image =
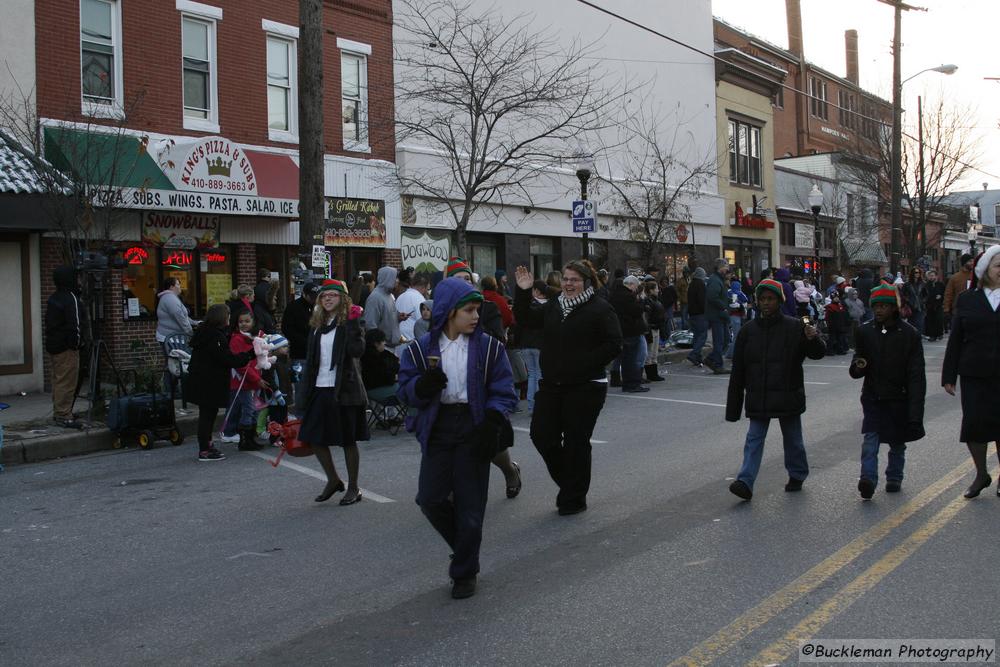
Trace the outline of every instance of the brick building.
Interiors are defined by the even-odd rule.
[[[311,258],[301,257],[298,221],[298,1],[248,3],[235,1],[79,0],[69,4],[56,0],[34,2],[36,91],[36,102],[46,159],[88,185],[100,205],[69,235],[50,232],[40,238],[42,306],[53,289],[50,270],[67,259],[68,250],[84,244],[111,255],[111,267],[98,277],[102,298],[92,307],[119,369],[161,363],[154,338],[156,297],[165,277],[179,277],[184,288],[182,297],[196,319],[240,284],[254,285],[262,268],[278,278],[277,313],[293,295]],[[395,167],[391,0],[333,0],[324,3],[324,109],[325,187],[330,214],[323,244],[331,250],[334,272],[342,277],[399,261],[400,198],[390,179]]]

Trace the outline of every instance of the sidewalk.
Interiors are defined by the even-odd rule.
[[[35,462],[89,453],[113,448],[117,436],[102,422],[95,422],[83,430],[69,429],[57,426],[52,422],[51,394],[36,393],[23,396],[17,395],[0,397],[0,402],[9,404],[10,408],[0,412],[0,422],[4,430],[2,447],[0,447],[0,463],[6,465]],[[175,405],[178,427],[184,437],[195,435],[198,408],[189,404],[187,411],[181,407],[181,400],[176,400]],[[690,349],[669,349],[658,353],[658,363],[680,363],[688,353]],[[89,405],[86,399],[78,399],[73,411],[84,420]],[[135,447],[135,443],[125,443],[125,447]]]
[[[34,462],[103,450],[112,449],[116,437],[103,422],[96,421],[83,430],[63,428],[53,423],[52,402],[51,395],[44,393],[0,397],[0,401],[11,406],[0,413],[0,422],[3,426],[3,440],[0,449],[0,462],[4,465]],[[194,434],[198,410],[193,406],[183,410],[179,399],[175,404],[178,427],[185,436]],[[74,412],[84,421],[89,407],[88,399],[80,398],[74,407]]]

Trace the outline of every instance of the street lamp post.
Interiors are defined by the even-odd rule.
[[[813,244],[813,259],[812,264],[813,278],[816,289],[821,289],[818,267],[818,257],[819,219],[820,212],[823,204],[823,194],[816,184],[814,184],[808,196],[808,202],[813,214],[814,225]]]
[[[577,177],[580,183],[580,192],[581,200],[586,201],[588,197],[587,188],[588,182],[594,170],[593,156],[589,151],[581,147],[579,153],[579,160],[576,172]],[[589,260],[589,235],[586,231],[582,233],[583,247],[583,259]]]
[[[893,108],[891,157],[891,198],[890,207],[891,215],[890,238],[890,270],[895,274],[898,268],[897,236],[902,232],[902,212],[901,203],[902,195],[901,152],[901,117],[902,113],[901,100],[903,84],[921,74],[930,71],[949,75],[954,74],[958,67],[953,64],[943,64],[936,67],[924,69],[900,81],[898,37],[899,31],[899,10],[896,14],[896,40],[894,44]]]

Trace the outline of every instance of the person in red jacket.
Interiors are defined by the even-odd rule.
[[[260,449],[255,440],[256,413],[253,407],[253,394],[260,389],[269,389],[270,385],[261,376],[254,359],[244,367],[231,371],[230,390],[230,398],[231,408],[222,437],[222,442],[234,442],[233,436],[236,435],[239,451],[251,451]],[[230,351],[234,354],[249,352],[253,355],[254,319],[252,311],[244,311],[239,314],[236,329],[230,337]]]
[[[490,276],[484,276],[481,281],[482,292],[484,299],[496,304],[501,316],[502,325],[505,330],[509,329],[515,322],[515,318],[506,298],[498,292],[498,286],[495,278]]]

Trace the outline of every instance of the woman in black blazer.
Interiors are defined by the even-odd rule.
[[[963,414],[960,440],[966,443],[975,464],[977,473],[976,479],[964,494],[966,498],[974,498],[992,483],[986,464],[988,442],[998,442],[998,457],[1000,457],[1000,246],[993,246],[977,258],[973,288],[961,293],[956,304],[942,372],[942,385],[949,394],[955,395],[957,378],[961,375],[961,401]]]
[[[333,464],[330,446],[343,447],[348,474],[348,484],[340,505],[349,505],[359,502],[363,497],[358,485],[359,451],[356,441],[368,439],[365,415],[367,399],[359,360],[365,349],[364,328],[360,318],[362,308],[352,305],[345,282],[337,280],[325,280],[320,287],[310,324],[312,328],[308,337],[305,376],[303,380],[305,412],[299,434],[299,440],[310,445],[327,475],[327,483],[323,492],[315,498],[316,502],[324,502],[337,492],[346,489]]]

